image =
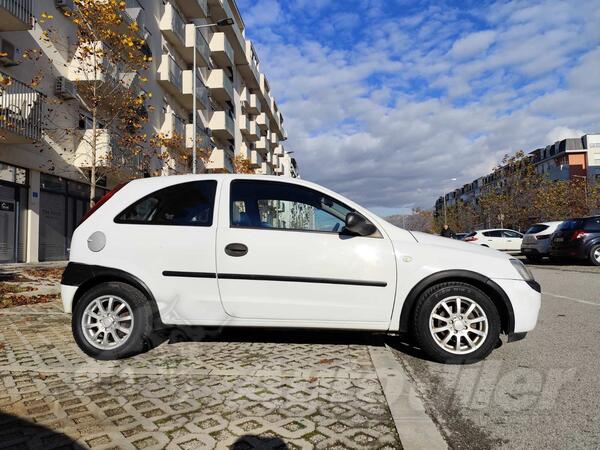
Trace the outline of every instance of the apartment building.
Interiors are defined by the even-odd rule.
[[[577,178],[585,179],[590,183],[600,182],[600,134],[588,134],[577,138],[567,138],[542,148],[535,149],[529,153],[531,159],[539,173],[545,174],[551,180],[572,180]],[[500,172],[496,172],[481,177],[446,194],[438,199],[435,204],[436,213],[442,213],[444,206],[451,207],[459,202],[476,204],[481,194],[491,186],[496,187],[501,187],[504,181]]]
[[[73,7],[73,0],[0,0],[0,80],[10,80],[0,86],[0,262],[26,262],[60,260],[67,258],[71,234],[87,208],[90,189],[88,174],[92,164],[90,142],[84,138],[90,129],[90,116],[78,99],[77,90],[85,80],[81,59],[73,57],[82,49],[74,48],[75,27],[63,13]],[[199,171],[233,172],[235,156],[247,159],[255,173],[298,177],[296,161],[284,148],[283,143],[287,138],[283,116],[274,98],[252,42],[246,38],[244,22],[234,0],[127,0],[124,15],[127,21],[136,21],[152,61],[141,89],[153,94],[147,105],[147,135],[182,136],[180,148],[165,148],[166,158],[151,159],[150,168],[136,176],[191,173],[191,164],[175,157],[177,151],[191,155],[195,133],[199,150]],[[108,129],[100,137],[99,151],[114,158],[119,151]],[[120,173],[101,179],[96,195],[101,196],[117,182]],[[38,49],[50,64],[27,61],[24,55],[30,49]],[[60,29],[60,43],[43,42],[44,32],[50,27]],[[140,160],[123,157],[123,167],[140,168]],[[233,19],[233,25],[217,27],[209,25],[226,18]],[[53,128],[71,129],[77,131],[61,135]],[[54,120],[51,128],[45,120],[49,115]],[[193,112],[194,96],[197,109]]]

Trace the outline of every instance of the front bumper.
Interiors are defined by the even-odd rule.
[[[511,332],[516,334],[523,333],[533,330],[536,326],[541,305],[541,288],[537,282],[528,282],[521,280],[493,279],[493,281],[503,289],[510,301],[513,309],[514,319],[514,328]]]
[[[63,307],[64,312],[69,314],[72,313],[72,307],[74,298],[77,290],[78,290],[78,286],[74,286],[61,284],[61,296]]]

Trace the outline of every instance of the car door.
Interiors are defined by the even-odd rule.
[[[512,230],[502,230],[502,234],[505,250],[509,251],[514,252],[520,251],[523,237],[521,234]]]
[[[504,250],[504,244],[502,236],[501,230],[491,230],[483,232],[484,238],[484,244],[490,248],[498,250]]]
[[[345,215],[354,209],[328,195],[314,189],[293,183],[275,181],[236,179],[222,193],[220,223],[217,238],[217,271],[220,294],[224,309],[233,317],[255,321],[280,321],[303,326],[333,326],[343,323],[359,328],[387,328],[393,308],[396,278],[396,262],[391,241],[379,232],[371,237],[352,236],[342,233]]]
[[[214,251],[216,242],[216,220],[213,216],[217,185],[217,180],[201,180],[170,185],[144,196],[131,204],[111,220],[110,244],[120,250],[113,252],[119,259],[112,265],[137,276],[146,284],[155,297],[163,322],[171,324],[187,324],[211,321],[221,321],[226,317],[220,302],[216,278],[216,264]]]

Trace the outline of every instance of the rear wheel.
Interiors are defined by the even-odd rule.
[[[413,326],[417,342],[424,352],[435,361],[447,363],[461,364],[479,361],[491,353],[498,341],[501,327],[499,314],[496,307],[492,301],[485,293],[473,286],[466,283],[456,282],[449,282],[434,286],[423,293],[415,310],[413,321]]]
[[[72,318],[72,328],[75,340],[81,350],[91,357],[102,360],[118,359],[134,355],[141,352],[144,348],[144,342],[151,337],[152,329],[152,311],[145,295],[137,289],[127,284],[118,282],[108,282],[94,287],[84,294],[75,306]]]
[[[590,250],[589,259],[592,264],[598,266],[600,266],[600,245],[594,245]]]

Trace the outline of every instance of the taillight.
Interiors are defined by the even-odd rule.
[[[536,235],[535,238],[537,240],[545,240],[550,238],[551,236],[551,234],[548,234],[544,235]]]
[[[98,200],[93,207],[86,212],[83,216],[79,223],[80,225],[87,219],[95,212],[104,204],[117,192],[125,186],[129,182],[125,182],[119,184],[114,188]]]
[[[478,238],[473,236],[474,237],[467,237],[463,240],[466,242],[470,242],[478,240]]]
[[[583,230],[575,230],[572,235],[571,240],[576,240],[583,239],[587,234],[587,232]]]

